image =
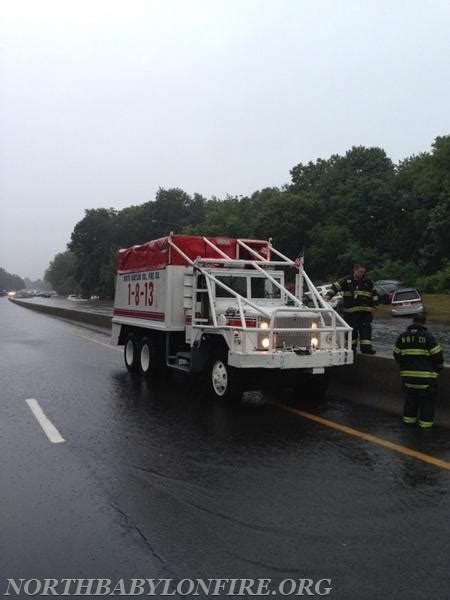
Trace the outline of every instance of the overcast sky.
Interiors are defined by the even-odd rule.
[[[289,170],[297,163],[344,152],[353,145],[382,146],[394,161],[429,149],[434,137],[450,133],[450,2],[446,0],[327,0],[146,0],[108,1],[97,0],[1,0],[0,129],[0,266],[23,277],[40,278],[56,252],[64,251],[74,226],[83,216],[85,208],[106,207],[121,208],[153,199],[158,187],[179,187],[190,193],[198,192],[206,196],[245,195],[267,186],[278,186],[290,181]]]

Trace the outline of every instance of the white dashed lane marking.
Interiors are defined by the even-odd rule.
[[[27,399],[26,402],[38,422],[47,436],[49,440],[53,443],[61,443],[65,442],[65,441],[56,428],[49,420],[44,413],[37,400],[33,399]]]

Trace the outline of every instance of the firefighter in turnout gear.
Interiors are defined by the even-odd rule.
[[[353,273],[333,283],[332,287],[325,297],[325,301],[329,301],[336,293],[343,292],[343,309],[344,317],[348,324],[353,328],[352,341],[352,345],[353,351],[356,351],[359,338],[361,352],[365,354],[374,354],[376,353],[372,346],[371,334],[372,332],[372,313],[374,308],[378,303],[378,296],[374,288],[372,281],[365,277],[366,268],[363,264],[354,264]]]
[[[405,400],[404,404],[403,419],[404,423],[411,424],[418,423],[421,428],[430,428],[433,424],[435,401],[437,390],[437,380],[439,371],[443,369],[443,352],[433,335],[425,328],[425,315],[417,315],[410,326],[398,337],[393,352],[394,357],[399,365],[403,391]]]

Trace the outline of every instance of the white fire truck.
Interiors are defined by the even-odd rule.
[[[243,389],[259,389],[267,382],[275,386],[278,381],[301,389],[306,386],[316,394],[324,394],[327,368],[352,363],[351,328],[322,298],[302,268],[273,247],[271,241],[177,235],[171,235],[119,251],[112,334],[112,344],[124,345],[124,359],[127,370],[145,375],[156,375],[167,369],[206,374],[210,390],[215,397],[226,399],[240,395]],[[286,267],[296,269],[295,290],[289,291],[285,283]],[[302,301],[304,292],[309,291],[313,306],[308,308]]]

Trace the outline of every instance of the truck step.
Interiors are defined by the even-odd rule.
[[[190,373],[191,371],[190,366],[188,365],[172,364],[168,364],[168,366],[169,368],[185,372]]]
[[[172,368],[188,372],[190,372],[191,368],[190,366],[191,360],[191,353],[187,351],[186,352],[180,351],[176,355],[168,356],[167,365]]]

